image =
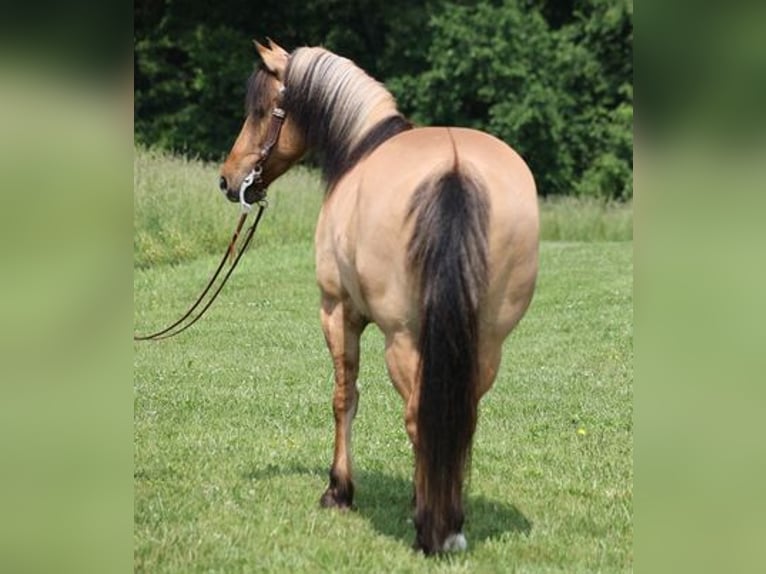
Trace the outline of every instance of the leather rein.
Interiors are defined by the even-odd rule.
[[[215,272],[202,292],[193,304],[178,320],[161,330],[147,335],[134,335],[134,341],[159,340],[174,336],[184,331],[199,320],[212,304],[225,285],[251,241],[267,205],[266,194],[267,186],[262,178],[264,164],[268,159],[278,139],[286,115],[283,108],[275,107],[272,112],[266,139],[259,158],[240,186],[239,195],[242,211],[231,239]],[[246,219],[254,204],[259,206],[254,222],[247,231],[244,239],[235,256],[234,253],[236,244]],[[226,260],[232,256],[234,259],[220,282],[204,305],[203,301],[212,288],[224,267]],[[252,186],[255,192],[255,201],[251,204],[246,201],[245,192]],[[198,313],[194,315],[200,305],[202,306]]]

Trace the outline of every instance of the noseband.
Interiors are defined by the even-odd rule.
[[[279,136],[286,114],[283,108],[277,106],[272,110],[270,122],[267,133],[266,139],[261,150],[260,156],[254,166],[245,178],[242,183],[239,190],[240,202],[243,212],[250,212],[252,205],[245,200],[245,191],[252,185],[256,186],[254,187],[256,202],[260,201],[265,197],[265,193],[267,186],[262,178],[263,168],[271,153],[274,146],[278,140]]]

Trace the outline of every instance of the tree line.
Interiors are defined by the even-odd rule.
[[[508,142],[527,160],[535,175],[541,195],[579,195],[621,200],[632,198],[633,144],[633,0],[482,0],[475,2],[452,0],[409,1],[405,0],[222,0],[211,4],[187,0],[134,0],[135,139],[140,144],[156,146],[208,160],[219,160],[228,151],[242,123],[245,82],[257,59],[250,40],[271,37],[287,49],[308,45],[321,45],[351,59],[391,90],[404,114],[420,125],[461,125],[485,130]]]

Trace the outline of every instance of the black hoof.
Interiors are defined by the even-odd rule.
[[[324,493],[320,499],[320,506],[324,508],[336,508],[340,510],[349,510],[353,509],[352,500],[345,496],[340,496],[336,490],[332,488],[328,488]]]
[[[324,508],[336,508],[344,510],[353,509],[353,502],[354,488],[353,483],[349,480],[340,480],[332,470],[330,472],[330,484],[320,499],[320,505]]]
[[[427,557],[434,556],[435,554],[434,550],[427,547],[420,542],[416,539],[413,543],[411,549],[416,553],[421,553]]]

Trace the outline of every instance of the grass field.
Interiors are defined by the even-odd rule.
[[[253,247],[206,318],[176,339],[135,345],[134,566],[137,572],[619,572],[632,571],[632,243],[628,241],[542,241],[538,289],[527,316],[506,343],[504,360],[495,387],[482,401],[467,499],[467,554],[429,560],[409,550],[414,536],[410,513],[412,459],[403,425],[402,406],[385,373],[382,338],[372,325],[363,336],[360,409],[355,424],[356,512],[323,511],[318,505],[332,453],[331,369],[319,324],[311,238],[314,214],[321,198],[314,175],[304,171],[289,175],[270,192],[271,203]],[[237,210],[214,192],[215,169],[138,151],[136,161],[135,327],[140,332],[163,326],[182,312],[206,281],[215,264],[233,224]],[[601,215],[594,239],[631,221],[630,209],[611,207]],[[571,219],[594,218],[570,202]],[[561,204],[554,206],[561,221],[568,219]]]
[[[164,263],[176,263],[193,259],[202,254],[219,253],[230,237],[236,207],[223,199],[217,187],[217,167],[170,156],[161,152],[138,149],[135,156],[134,168],[134,265],[139,268]],[[540,203],[541,240],[568,241],[632,241],[632,203],[606,203],[591,199],[555,198]],[[260,245],[280,245],[287,241],[312,241],[317,212],[322,200],[321,185],[317,173],[301,168],[294,168],[270,187],[268,218],[271,224],[258,231]]]

